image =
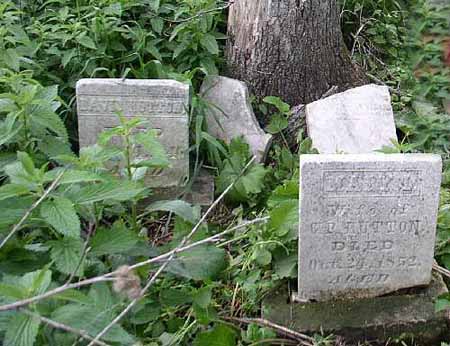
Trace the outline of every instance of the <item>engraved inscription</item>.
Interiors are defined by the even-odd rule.
[[[189,130],[187,110],[189,102],[189,88],[181,83],[175,81],[161,80],[130,80],[108,79],[82,79],[77,84],[77,101],[80,148],[85,147],[96,143],[101,132],[107,129],[114,128],[121,124],[116,114],[121,113],[128,118],[140,117],[143,121],[135,132],[142,132],[150,129],[157,130],[158,141],[164,148],[169,158],[169,166],[162,169],[147,167],[144,178],[146,186],[151,187],[163,188],[179,185],[189,174],[189,159],[187,154],[189,149]],[[151,159],[151,148],[146,148],[142,144],[132,142],[133,162]],[[119,136],[112,136],[110,144],[120,147],[124,146],[123,139]],[[108,163],[118,169],[122,169],[123,161],[118,158]],[[144,174],[143,169],[138,172]]]
[[[431,277],[435,239],[437,211],[441,172],[440,158],[432,155],[390,155],[369,154],[365,155],[307,155],[300,160],[300,186],[299,275],[299,294],[303,299],[322,301],[334,298],[357,298],[378,296],[404,288],[429,284]]]
[[[121,112],[125,112],[130,115],[150,115],[158,114],[177,115],[184,116],[184,99],[155,99],[147,98],[125,97],[110,97],[100,96],[84,95],[79,97],[79,112],[83,114],[88,114],[107,115]]]
[[[389,170],[376,171],[366,170],[342,171],[337,170],[335,171],[323,171],[323,191],[325,197],[334,197],[343,196],[348,197],[371,196],[384,196],[388,197],[395,196],[419,196],[421,192],[421,171],[417,170],[387,171]]]

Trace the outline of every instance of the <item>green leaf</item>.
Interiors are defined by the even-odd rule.
[[[5,337],[4,341],[3,346],[33,346],[35,342],[39,329],[40,324],[40,320],[36,317],[34,317],[18,313],[17,313],[10,322],[6,331]]]
[[[4,170],[6,174],[9,178],[11,183],[25,186],[31,190],[36,190],[38,187],[38,176],[28,174],[20,162],[15,162],[6,166]]]
[[[50,182],[55,180],[60,174],[60,173],[64,171],[63,175],[59,182],[59,185],[68,184],[87,182],[103,181],[103,178],[96,174],[91,172],[78,170],[65,170],[62,168],[57,168],[52,170],[45,173],[44,178],[44,182]]]
[[[163,305],[171,307],[175,307],[180,305],[184,305],[192,303],[192,296],[189,290],[185,287],[177,289],[175,288],[168,288],[160,291],[160,300]]]
[[[2,49],[0,53],[2,55],[0,56],[8,67],[17,72],[20,70],[20,58],[15,49],[11,49],[4,50],[6,49]]]
[[[216,324],[211,330],[204,332],[199,333],[195,339],[193,345],[196,346],[236,346],[236,342],[237,336],[235,331],[231,328],[225,325],[221,324]]]
[[[126,182],[106,182],[87,186],[78,191],[76,197],[75,195],[73,199],[76,204],[87,204],[102,201],[108,200],[119,201],[127,201],[132,199],[148,190],[132,182]]]
[[[6,200],[0,204],[0,233],[4,227],[5,228],[19,221],[23,216],[31,205],[34,200],[27,198],[21,198],[20,200],[27,203],[21,204],[23,203],[15,203],[19,205],[12,204],[10,199]],[[15,201],[18,202],[18,200]]]
[[[197,290],[197,291],[194,296],[194,303],[198,305],[200,307],[204,309],[205,309],[211,304],[212,296],[212,291],[211,287],[206,286],[208,287],[203,287]]]
[[[280,201],[275,208],[270,211],[270,218],[269,227],[273,228],[279,236],[283,236],[288,233],[291,229],[296,228],[298,225],[299,214],[298,216],[299,204],[298,199],[292,199],[290,200]]]
[[[35,167],[33,161],[29,155],[27,153],[18,151],[20,152],[17,152],[17,156],[22,165],[22,166],[27,173],[31,176],[35,174]]]
[[[36,295],[43,294],[47,290],[51,283],[52,272],[47,269],[39,270],[25,274],[20,278],[19,283],[21,286],[27,289],[27,296],[30,297]]]
[[[278,111],[279,111],[285,114],[289,112],[290,110],[290,105],[282,101],[279,97],[272,96],[268,96],[263,99],[263,102],[270,104],[276,107]]]
[[[151,159],[157,162],[159,167],[168,167],[169,163],[168,157],[164,147],[158,140],[158,133],[156,130],[152,129],[145,132],[141,132],[135,135],[134,138],[137,143],[143,146],[146,151],[151,155]]]
[[[226,197],[229,202],[239,203],[247,201],[252,193],[258,193],[262,191],[264,184],[264,178],[268,171],[260,164],[252,164],[241,177],[237,180],[248,161],[250,156],[249,147],[242,137],[239,137],[232,140],[230,144],[230,157],[224,161],[223,167],[216,181],[217,192],[220,193],[224,191],[231,184],[236,181],[236,182],[233,188]]]
[[[16,154],[12,152],[8,152],[4,151],[0,153],[0,173],[2,173],[9,164],[13,163],[16,159]]]
[[[83,263],[77,268],[81,258],[83,245],[81,239],[65,237],[63,239],[49,242],[48,243],[51,247],[50,257],[55,263],[56,268],[61,272],[69,275],[73,273],[77,270],[75,276],[83,276]]]
[[[3,145],[13,141],[14,137],[19,133],[23,126],[23,124],[16,121],[17,117],[13,116],[11,117],[7,117],[4,121],[0,122],[0,145]]]
[[[47,200],[42,204],[40,213],[46,222],[53,226],[55,230],[64,235],[69,237],[76,238],[80,238],[80,222],[79,218],[71,201],[65,198],[61,197],[55,197],[51,200]]]
[[[152,302],[144,303],[136,308],[130,316],[130,322],[136,325],[145,324],[150,322],[155,321],[160,317],[161,307],[158,303]]]
[[[212,280],[218,277],[219,275],[227,266],[225,252],[224,250],[209,245],[207,246],[200,246],[192,250],[188,251],[182,253],[168,265],[167,270],[172,273],[189,279],[198,280]]]
[[[267,127],[266,126],[266,131],[271,134],[276,134],[281,132],[288,127],[288,121],[285,116],[278,114],[274,114],[276,115],[273,115]]]
[[[219,54],[219,47],[216,39],[213,35],[209,34],[204,34],[201,38],[200,40],[200,44],[210,53],[215,55]]]
[[[174,200],[170,201],[161,201],[155,202],[146,208],[146,211],[150,212],[159,211],[163,211],[172,212],[187,221],[193,224],[197,223],[197,217],[194,208],[188,203],[181,200]]]
[[[254,252],[252,256],[257,263],[262,266],[265,266],[271,263],[272,259],[272,255],[271,252],[266,249],[262,246],[258,246]]]
[[[95,305],[91,300],[91,304],[87,305],[77,304],[69,304],[56,309],[52,314],[52,319],[58,322],[66,324],[78,329],[87,331],[91,335],[96,335],[112,321],[114,311],[111,305],[101,308]],[[110,330],[102,339],[102,340],[119,343],[121,345],[132,345],[134,342],[134,338],[129,334],[119,325],[115,324]]]
[[[446,310],[450,310],[450,296],[449,294],[445,294],[437,299],[435,303],[435,308],[436,312],[438,312]]]
[[[20,286],[17,285],[7,284],[0,283],[0,297],[5,298],[12,298],[15,300],[13,301],[24,299],[27,295],[26,290]]]
[[[25,195],[25,194],[29,193],[29,189],[25,186],[16,184],[8,184],[0,187],[0,200],[2,200],[17,196]]]
[[[164,26],[164,22],[162,18],[158,17],[155,17],[150,20],[150,23],[152,27],[153,31],[158,32],[156,33],[161,34]]]
[[[61,63],[64,69],[68,64],[69,64],[73,57],[77,54],[77,50],[75,49],[69,49],[71,50],[66,50],[63,55],[61,61]]]
[[[94,236],[91,240],[91,253],[97,256],[100,256],[108,254],[125,253],[130,250],[138,243],[140,239],[136,233],[126,228],[124,224],[120,222],[115,222],[111,229],[103,228],[99,228]]]
[[[67,130],[61,118],[55,113],[50,104],[40,104],[33,106],[31,111],[32,115],[31,119],[31,123],[35,126],[51,130],[64,140],[66,143],[68,140],[68,135]]]
[[[283,248],[283,256],[279,258],[275,258],[275,260],[273,264],[275,273],[282,279],[285,278],[293,278],[297,277],[296,268],[297,268],[298,258],[298,254],[296,253],[286,256],[286,255]]]
[[[83,34],[77,37],[76,39],[79,44],[87,48],[94,49],[94,50],[97,48],[94,42],[90,37],[85,34],[87,33],[83,33]]]

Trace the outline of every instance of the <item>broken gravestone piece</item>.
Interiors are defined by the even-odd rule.
[[[433,263],[442,161],[440,155],[418,154],[365,154],[361,155],[300,155],[300,187],[299,266],[298,298],[302,301],[375,297],[401,289],[430,284]]]
[[[149,170],[145,178],[146,185],[150,187],[169,187],[179,185],[186,181],[189,174],[189,158],[188,154],[189,140],[188,117],[186,111],[189,104],[189,86],[173,80],[89,79],[83,79],[78,82],[76,87],[78,114],[79,138],[80,148],[95,144],[99,135],[103,130],[113,128],[119,125],[119,119],[116,113],[121,113],[128,118],[139,117],[149,124],[137,130],[144,131],[150,128],[158,130],[159,140],[164,147],[169,157],[170,167],[162,170],[158,169]]]
[[[306,110],[306,118],[308,133],[313,142],[313,146],[322,154],[344,153],[348,154],[367,153],[380,149],[384,146],[393,146],[392,141],[397,141],[396,131],[390,95],[387,87],[372,84],[356,88],[319,100],[307,105]]]
[[[247,86],[243,82],[230,78],[218,76],[208,76],[203,83],[201,90],[201,95],[209,104],[207,115],[208,132],[215,137],[224,140],[227,144],[235,137],[243,136],[249,145],[252,152],[260,162],[264,161],[266,155],[271,143],[272,136],[266,133],[261,129],[255,116],[249,100],[249,95]]]

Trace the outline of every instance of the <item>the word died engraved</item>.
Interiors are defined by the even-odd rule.
[[[365,154],[361,155],[302,155],[300,159],[300,199],[299,248],[299,294],[301,299],[321,301],[336,298],[357,298],[378,296],[404,288],[425,285],[431,280],[442,164],[440,156],[436,155],[417,154],[401,155]]]

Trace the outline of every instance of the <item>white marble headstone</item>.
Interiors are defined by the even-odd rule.
[[[436,232],[436,227],[441,177],[442,161],[440,155],[416,154],[365,154],[361,155],[301,155],[300,160],[300,197],[299,262],[299,299],[307,301],[312,300],[322,301],[330,299],[373,297],[405,288],[428,284],[431,278]]]
[[[390,95],[387,87],[370,84],[356,88],[319,100],[307,105],[306,110],[306,118],[308,133],[315,148],[322,154],[328,154],[343,153],[347,154],[368,153],[378,150],[385,146],[393,146],[392,141],[397,141],[396,131]]]
[[[220,76],[208,76],[202,85],[201,90],[201,94],[205,101],[209,103],[206,120],[208,125],[208,132],[215,137],[223,140],[228,143],[235,137],[243,136],[247,142],[253,155],[255,155],[258,161],[262,162],[265,158],[272,141],[272,135],[264,132],[259,125],[252,108],[246,84],[238,80]]]
[[[189,104],[189,86],[185,84],[172,80],[92,79],[83,79],[78,82],[76,87],[78,114],[79,138],[80,148],[95,144],[99,135],[102,131],[119,125],[118,112],[129,118],[138,117],[146,121],[149,127],[158,130],[160,143],[164,146],[169,157],[170,167],[163,170],[157,169],[148,171],[145,180],[148,187],[167,187],[179,185],[185,181],[189,174],[189,158],[188,154],[189,142],[188,117],[186,110]],[[139,130],[147,130],[148,126]]]

